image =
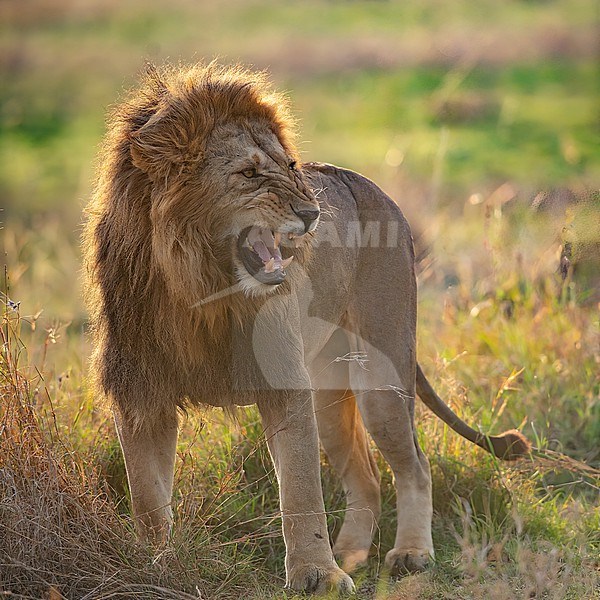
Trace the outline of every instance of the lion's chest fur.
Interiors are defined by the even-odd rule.
[[[216,327],[200,328],[194,354],[185,363],[185,367],[173,375],[182,383],[180,394],[193,403],[201,403],[215,406],[246,405],[256,402],[258,394],[264,394],[276,390],[291,390],[306,389],[310,386],[304,363],[304,345],[296,295],[292,293],[270,298],[261,305],[259,309],[248,314],[242,319],[224,318]]]

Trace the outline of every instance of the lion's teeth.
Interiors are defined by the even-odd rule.
[[[268,273],[274,272],[275,268],[275,260],[276,259],[272,258],[266,263],[265,262],[264,270],[267,274]]]
[[[290,257],[286,259],[281,262],[281,268],[284,269],[291,263],[294,257],[295,256],[290,256]]]
[[[289,232],[288,235],[288,239],[293,240],[295,236],[294,235],[292,232]]]
[[[274,233],[274,247],[276,248],[280,245],[281,241],[281,232],[278,232],[278,231]]]

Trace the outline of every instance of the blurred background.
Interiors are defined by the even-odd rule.
[[[479,213],[492,194],[494,204],[534,204],[562,219],[565,208],[598,187],[600,181],[595,3],[587,0],[384,1],[228,1],[4,0],[0,5],[0,191],[4,260],[10,267],[11,286],[26,312],[68,321],[85,319],[77,286],[79,266],[78,236],[82,209],[90,194],[94,175],[93,166],[107,110],[135,81],[145,62],[207,61],[216,58],[269,70],[278,87],[289,91],[300,126],[303,158],[328,162],[358,170],[378,182],[409,215],[422,250],[448,236],[443,227],[445,214],[454,221],[466,211]],[[563,222],[553,224],[540,251],[556,253]],[[444,273],[446,284],[456,281],[456,272]],[[540,260],[541,254],[524,260]]]
[[[83,210],[93,187],[95,158],[105,130],[105,114],[136,81],[146,61],[170,63],[218,60],[269,70],[277,87],[288,91],[299,125],[302,158],[333,163],[359,171],[377,182],[401,206],[412,226],[417,250],[419,286],[419,360],[441,394],[467,420],[486,433],[518,426],[540,451],[529,461],[504,467],[455,436],[417,404],[418,436],[433,468],[435,564],[429,573],[401,580],[391,598],[589,598],[597,588],[600,474],[600,359],[600,152],[597,2],[590,0],[282,0],[0,0],[0,208],[4,303],[0,368],[0,499],[0,589],[27,597],[118,598],[279,598],[284,551],[279,529],[276,486],[255,411],[241,411],[235,423],[218,411],[182,420],[175,486],[176,529],[171,553],[149,558],[133,537],[124,467],[110,414],[89,388],[86,367],[89,346],[80,283],[80,234]],[[389,469],[375,451],[383,476],[383,519],[376,552],[379,556],[393,544],[394,502]],[[324,463],[324,489],[332,532],[339,526],[345,493]],[[359,598],[388,599],[374,560]]]

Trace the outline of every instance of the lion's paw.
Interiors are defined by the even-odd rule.
[[[358,569],[367,565],[369,553],[369,549],[358,549],[340,548],[334,547],[334,554],[342,568],[347,573],[352,573]]]
[[[288,576],[287,587],[295,591],[316,594],[323,594],[334,591],[340,594],[351,594],[354,590],[354,584],[351,578],[341,569],[335,564],[329,567],[323,567],[310,564],[294,567]]]
[[[426,569],[432,557],[430,551],[426,549],[408,548],[394,548],[387,553],[385,561],[385,565],[389,569],[392,576],[400,576],[412,573],[420,572]]]

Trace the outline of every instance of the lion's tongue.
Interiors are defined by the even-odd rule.
[[[261,240],[255,242],[252,246],[253,250],[258,254],[263,262],[268,262],[271,258],[271,254],[265,243]]]
[[[271,231],[262,229],[257,227],[253,227],[247,237],[248,241],[255,253],[257,253],[263,262],[265,272],[269,273],[279,269],[283,269],[291,262],[291,258],[283,261],[279,246],[275,244],[275,239]]]
[[[274,247],[275,244],[273,235],[270,230],[261,228],[254,225],[250,230],[247,235],[248,242],[252,246],[259,241],[261,241],[268,247]]]
[[[271,249],[267,247],[263,241],[259,240],[253,245],[253,249],[259,256],[263,262],[265,272],[270,273],[277,269],[283,269],[292,261],[289,259],[283,261],[279,247]]]

